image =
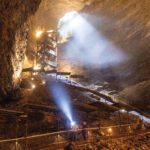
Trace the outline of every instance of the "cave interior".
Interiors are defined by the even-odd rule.
[[[5,150],[22,149],[35,149],[39,150],[60,149],[70,145],[79,149],[89,148],[89,143],[92,149],[128,149],[146,150],[150,149],[150,63],[150,4],[149,0],[140,1],[136,0],[129,1],[119,0],[54,0],[15,0],[11,1],[7,0],[0,0],[0,67],[1,71],[0,76],[0,149]],[[76,137],[77,143],[73,140],[74,144],[70,144],[67,133],[75,133],[69,130],[78,130]],[[93,139],[85,142],[81,137],[82,131],[87,131],[87,135]],[[132,138],[137,135],[134,142]],[[48,144],[55,142],[54,146]],[[58,145],[59,141],[63,143]]]

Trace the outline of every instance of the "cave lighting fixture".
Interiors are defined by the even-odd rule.
[[[70,61],[78,62],[83,65],[89,67],[101,68],[105,68],[122,63],[128,59],[128,55],[124,52],[118,46],[105,36],[101,30],[97,30],[97,28],[91,23],[89,19],[91,18],[92,20],[92,16],[86,13],[81,13],[74,11],[72,11],[67,13],[61,18],[60,19],[58,25],[58,30],[59,36],[61,40],[60,43],[66,43],[63,48],[64,48],[64,57]]]
[[[37,87],[35,86],[37,85],[33,84],[31,85],[32,89],[35,89]]]
[[[38,65],[35,65],[33,68],[34,71],[37,71],[41,69],[42,68]]]
[[[73,118],[73,115],[71,102],[71,98],[68,91],[62,83],[54,83],[56,82],[52,83],[53,84],[49,85],[49,88],[52,94],[54,100],[57,105],[65,115],[66,116],[68,121],[69,121],[71,127],[74,127],[76,123],[75,122]]]
[[[43,84],[45,84],[47,82],[43,80],[42,83]]]
[[[109,128],[108,131],[110,134],[112,132],[112,128]]]
[[[127,111],[124,109],[119,110],[123,113],[125,113]]]
[[[43,32],[42,30],[38,30],[37,32],[36,30],[36,38],[40,38]]]
[[[33,75],[34,77],[36,74],[36,72],[34,72]]]
[[[74,127],[76,125],[75,121],[71,121],[70,125],[71,123],[71,127]]]

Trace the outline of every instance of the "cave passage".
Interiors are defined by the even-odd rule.
[[[58,0],[28,0],[24,1],[16,0],[12,1],[6,0],[0,0],[0,85],[0,149],[3,150],[54,150],[60,149],[69,150],[73,150],[77,149],[82,150],[88,149],[95,150],[103,149],[107,150],[120,149],[125,150],[129,149],[142,150],[150,150],[150,53],[150,9],[149,0],[140,1],[136,0],[129,1],[119,0]]]

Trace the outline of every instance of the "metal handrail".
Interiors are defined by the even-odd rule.
[[[49,133],[41,134],[28,136],[26,137],[13,138],[9,139],[0,140],[0,143],[11,142],[19,141],[20,140],[24,140],[38,138],[44,137],[48,136],[61,134],[66,133],[73,132],[77,132],[85,130],[89,131],[93,130],[106,129],[118,127],[121,128],[119,127],[123,127],[127,126],[125,127],[136,125],[134,124],[123,124],[125,125],[121,125],[107,126],[98,127],[84,128],[85,129],[81,128],[83,129],[69,130],[65,130]]]

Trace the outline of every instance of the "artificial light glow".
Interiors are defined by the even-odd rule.
[[[42,80],[42,84],[45,84],[47,82],[43,81]]]
[[[48,34],[48,37],[52,37],[52,35],[50,34]]]
[[[53,34],[54,30],[50,30],[48,31],[47,32],[49,37],[52,37],[52,32]]]
[[[124,109],[119,110],[123,113],[127,111]]]
[[[70,12],[68,15],[68,13],[63,17],[60,19],[58,29],[59,27],[59,34],[61,38],[70,36],[72,37],[68,43],[64,45],[63,49],[65,51],[62,57],[68,61],[72,63],[74,60],[74,62],[78,62],[79,65],[90,66],[97,68],[102,67],[100,68],[104,68],[121,63],[127,60],[127,55],[117,46],[107,38],[106,38],[100,30],[98,30],[87,21],[87,14],[82,14],[75,12]]]
[[[36,38],[40,38],[43,32],[42,30],[40,31],[36,31]]]
[[[71,123],[71,127],[75,126],[76,123],[73,121],[71,121],[70,125]]]
[[[36,87],[33,83],[32,85],[32,89],[35,89]]]
[[[31,78],[31,80],[34,80],[34,78]]]
[[[56,82],[52,83],[51,82],[50,89],[53,96],[53,98],[55,102],[62,111],[66,116],[70,122],[72,126],[73,125],[76,123],[73,120],[72,111],[71,102],[69,94],[67,90],[64,86],[64,85],[60,83],[54,83]]]
[[[16,146],[18,146],[18,141],[15,142]]]
[[[36,71],[41,69],[42,68],[38,65],[34,66],[33,70],[35,70]]]
[[[61,28],[64,24],[65,23],[69,21],[70,21],[75,18],[78,14],[76,11],[72,11],[67,13],[60,19],[60,20],[58,24],[58,28]]]
[[[53,30],[48,30],[47,33],[53,33],[55,31]]]
[[[108,132],[112,132],[112,128],[110,128],[109,127]]]
[[[36,74],[34,71],[33,75],[35,76]]]
[[[61,38],[58,42],[60,44],[67,42],[69,37],[67,36],[65,36]]]
[[[79,15],[78,14],[76,11],[71,11],[73,12],[66,13],[59,21],[58,26],[59,32],[61,37],[65,36],[66,37],[70,37],[70,36],[72,33],[72,27],[70,25],[71,21],[74,20],[75,17]]]

